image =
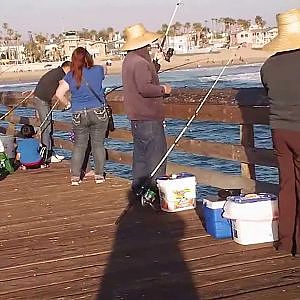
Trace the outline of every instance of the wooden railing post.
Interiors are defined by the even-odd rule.
[[[244,125],[240,125],[240,139],[241,145],[242,145],[247,148],[248,147],[254,148],[254,129],[252,124],[242,124]],[[246,177],[255,180],[256,176],[255,175],[255,164],[241,163],[241,174]]]
[[[12,112],[7,116],[5,120],[9,122],[8,125],[6,132],[7,135],[10,135],[14,136],[15,134],[16,129],[16,125],[14,123],[10,122],[13,118],[14,112],[14,111]],[[12,106],[8,106],[8,110],[12,109]]]

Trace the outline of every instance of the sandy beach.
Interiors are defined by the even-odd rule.
[[[206,67],[225,65],[230,60],[232,65],[243,64],[247,64],[264,62],[271,54],[261,50],[255,50],[247,48],[241,48],[239,49],[220,49],[219,53],[185,55],[175,55],[171,58],[171,62],[167,62],[165,61],[161,62],[161,71],[172,68],[181,69],[186,69]],[[0,84],[33,82],[38,81],[39,78],[50,69],[55,67],[59,64],[57,63],[44,63],[34,64],[31,71],[29,71],[29,65],[22,69],[16,69],[16,66],[0,66]],[[107,67],[108,74],[120,74],[121,70],[122,60],[112,61],[112,65]],[[105,61],[97,61],[96,59],[95,64],[105,64]],[[12,71],[13,67],[16,70]]]

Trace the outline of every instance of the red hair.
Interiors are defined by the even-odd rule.
[[[94,62],[92,57],[86,49],[82,47],[79,47],[74,50],[72,54],[70,70],[72,74],[75,79],[77,88],[79,88],[81,84],[82,78],[82,71],[84,67],[89,68],[93,67],[94,66]]]

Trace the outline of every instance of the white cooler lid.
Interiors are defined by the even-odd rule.
[[[217,197],[210,197],[208,198],[204,198],[203,201],[203,205],[211,209],[223,209],[223,208],[225,204],[226,200],[221,200]]]

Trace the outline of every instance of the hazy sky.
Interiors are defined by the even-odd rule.
[[[23,34],[23,38],[27,38],[27,31],[30,30],[36,33],[40,32],[47,33],[56,33],[68,30],[86,28],[99,30],[110,26],[117,30],[122,31],[126,26],[141,22],[150,30],[155,30],[159,29],[161,24],[168,23],[178,0],[14,0],[0,0],[0,24],[6,22],[13,28]],[[255,20],[254,19],[256,15],[260,15],[263,19],[267,21],[267,25],[276,25],[275,15],[280,12],[293,8],[300,8],[300,0],[183,0],[184,5],[180,7],[176,16],[175,20],[183,23],[188,22],[192,23],[199,22],[205,25],[205,20],[209,20],[208,25],[211,25],[211,18],[231,17]]]

